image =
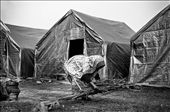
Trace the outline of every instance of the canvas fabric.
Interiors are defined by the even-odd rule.
[[[12,76],[15,77],[19,77],[20,75],[20,48],[17,43],[13,40],[9,34],[9,30],[7,30],[7,27],[1,20],[0,40],[0,76],[3,77],[8,77]]]
[[[108,43],[107,47],[106,58],[108,73],[107,72],[108,76],[108,79],[120,79],[127,78],[129,74],[130,60],[130,55],[131,51],[130,48],[130,44],[124,44],[116,43],[112,42],[114,43]]]
[[[56,75],[64,72],[63,68],[64,62],[68,60],[69,59],[68,54],[69,48],[69,44],[70,40],[83,39],[84,39],[84,45],[83,55],[89,56],[94,55],[102,55],[102,56],[106,55],[106,53],[103,48],[103,42],[104,44],[106,40],[107,41],[118,43],[122,43],[129,44],[130,42],[130,38],[134,33],[134,31],[124,23],[123,22],[113,21],[95,17],[85,14],[79,12],[74,10],[70,10],[50,29],[36,45],[35,54],[36,59],[35,66],[35,73],[37,78],[46,77],[51,77],[54,75]],[[76,47],[79,48],[79,46]]]
[[[48,30],[41,29],[31,28],[20,26],[12,25],[8,24],[4,24],[10,29],[10,35],[13,40],[18,44],[16,45],[19,45],[21,49],[21,53],[20,57],[21,63],[19,66],[20,68],[20,72],[19,72],[21,77],[24,78],[30,77],[34,77],[34,71],[35,73],[34,68],[35,64],[34,63],[34,57],[35,53],[34,51],[36,43],[38,42],[47,31]]]
[[[130,82],[135,83],[144,83],[152,85],[169,86],[170,86],[170,37],[170,5],[169,5],[158,14],[150,21],[132,38],[131,43],[132,48],[131,57]]]

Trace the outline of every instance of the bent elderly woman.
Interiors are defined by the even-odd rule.
[[[66,76],[69,81],[70,82],[72,86],[72,90],[73,94],[77,94],[83,91],[85,91],[91,89],[92,89],[96,91],[98,90],[97,86],[93,83],[93,79],[99,79],[98,72],[101,68],[105,66],[104,60],[102,56],[98,55],[87,56],[82,55],[78,55],[74,56],[64,63],[64,68],[66,72]]]

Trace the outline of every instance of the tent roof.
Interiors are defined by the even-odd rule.
[[[40,46],[38,45],[42,43],[42,42],[56,25],[60,24],[63,20],[71,15],[72,15],[78,19],[76,20],[80,20],[80,22],[84,23],[87,27],[91,29],[100,36],[101,39],[102,37],[102,40],[112,42],[119,43],[123,43],[130,44],[130,40],[131,36],[135,33],[129,26],[122,22],[115,21],[109,20],[104,19],[92,16],[85,14],[82,13],[71,9],[70,11],[69,11],[55,24],[44,36],[36,45],[36,46]]]
[[[147,23],[134,35],[133,36],[131,39],[131,42],[136,40],[141,34],[143,32],[149,28],[155,21],[159,19],[159,17],[163,15],[169,10],[170,10],[170,5],[169,5],[166,7],[161,11]]]
[[[5,31],[8,36],[7,38],[8,38],[10,42],[15,46],[12,46],[19,50],[20,49],[19,45],[15,42],[11,36],[10,34],[9,36],[10,31],[8,27],[0,20],[0,25],[1,29],[0,30],[4,31],[4,33]]]
[[[10,30],[10,34],[11,36],[15,41],[21,48],[29,48],[34,49],[36,44],[47,31],[48,30],[40,29],[31,28],[19,26],[7,24],[6,25]]]
[[[92,16],[73,10],[70,10],[70,12],[71,12],[76,16],[88,26],[94,30],[94,31],[98,33],[101,38],[105,41],[113,42],[118,43],[130,43],[130,39],[135,32],[127,25],[123,22],[109,20],[105,19]]]

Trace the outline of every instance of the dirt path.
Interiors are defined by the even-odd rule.
[[[170,109],[170,89],[160,88],[143,87],[142,89],[137,91],[135,90],[129,90],[125,89],[114,91],[112,93],[105,95],[98,94],[98,95],[91,96],[91,100],[89,101],[80,100],[74,101],[67,101],[61,103],[65,107],[60,108],[57,108],[57,110],[51,110],[51,112],[82,112],[149,112],[147,111],[154,112],[168,112]],[[31,112],[31,108],[35,106],[33,102],[43,101],[50,100],[54,100],[61,97],[71,94],[71,89],[70,85],[68,83],[60,82],[55,81],[51,83],[46,82],[41,84],[36,84],[35,81],[30,80],[28,81],[24,81],[20,84],[21,92],[19,97],[19,101],[14,103],[14,104],[5,103],[1,103],[1,108],[4,112],[8,112],[4,110],[10,110],[6,108],[17,108],[21,110],[23,112]]]

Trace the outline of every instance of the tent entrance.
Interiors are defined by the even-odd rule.
[[[68,51],[69,55],[68,53],[68,59],[75,55],[78,55],[83,54],[84,46],[84,39],[78,39],[74,40],[70,40],[69,53]]]

